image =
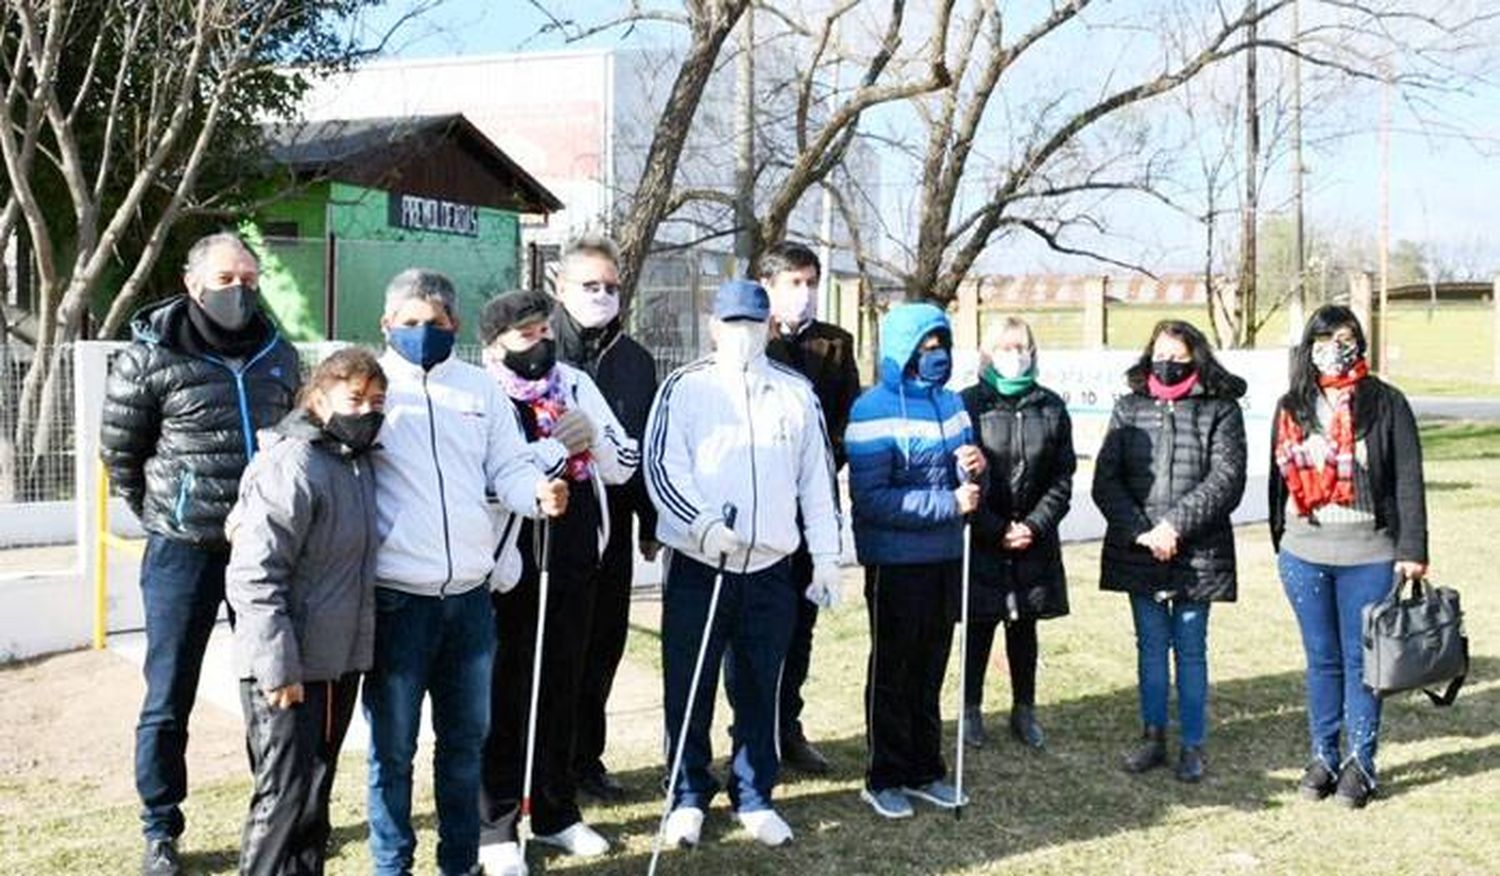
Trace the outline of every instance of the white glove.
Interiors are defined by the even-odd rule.
[[[556,422],[549,437],[553,438],[566,446],[571,457],[587,450],[593,445],[595,436],[595,426],[588,416],[580,410],[573,409],[565,412]]]
[[[710,524],[706,531],[702,542],[704,553],[710,557],[716,557],[735,554],[746,547],[746,541],[729,527],[724,520],[720,519]]]
[[[814,560],[812,581],[803,594],[806,599],[824,609],[835,609],[842,601],[841,574],[837,562],[832,558],[820,558]]]

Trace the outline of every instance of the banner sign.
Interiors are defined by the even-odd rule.
[[[479,207],[442,200],[392,192],[388,196],[388,224],[393,227],[411,230],[475,237],[479,237]]]

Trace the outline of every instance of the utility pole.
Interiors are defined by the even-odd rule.
[[[737,91],[735,184],[736,188],[735,207],[735,254],[740,274],[748,276],[755,247],[754,233],[755,221],[754,187],[755,183],[754,158],[755,145],[754,42],[754,4],[746,8],[740,23],[740,54],[737,60]]]
[[[1233,346],[1254,347],[1257,313],[1257,222],[1258,190],[1257,169],[1260,141],[1257,84],[1257,53],[1253,44],[1257,37],[1257,3],[1252,1],[1249,6],[1250,19],[1247,25],[1246,41],[1252,44],[1246,51],[1245,117],[1246,139],[1245,161],[1246,165],[1245,201],[1242,213],[1242,251],[1238,316]]]
[[[835,206],[831,181],[824,179],[821,189],[821,206],[819,258],[821,263],[818,296],[819,318],[836,322],[837,309],[833,300],[834,251],[833,247],[834,217]],[[839,89],[839,63],[837,54],[833,63],[831,99],[836,100]],[[829,39],[837,48],[838,23],[836,19]]]
[[[1293,81],[1293,117],[1292,122],[1294,190],[1294,250],[1295,266],[1290,297],[1289,343],[1294,345],[1299,342],[1306,316],[1306,253],[1304,219],[1304,183],[1306,170],[1303,159],[1303,134],[1302,130],[1303,100],[1302,85],[1300,0],[1294,0],[1292,7]]]
[[[1388,320],[1390,201],[1390,153],[1392,76],[1387,62],[1383,71],[1380,132],[1380,203],[1378,261],[1379,286],[1378,309],[1374,321],[1377,357],[1376,370],[1384,376],[1388,376]]]

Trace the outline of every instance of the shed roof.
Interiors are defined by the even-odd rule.
[[[564,207],[559,199],[459,113],[438,115],[323,120],[263,126],[271,159],[300,178],[325,177],[362,186],[525,213],[551,213]]]

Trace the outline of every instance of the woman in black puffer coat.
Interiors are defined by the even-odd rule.
[[[970,619],[967,626],[968,656],[965,691],[965,744],[980,748],[989,741],[980,718],[984,678],[997,628],[1003,623],[1012,697],[1009,727],[1013,737],[1032,748],[1042,748],[1045,737],[1034,715],[1038,655],[1037,620],[1065,616],[1069,611],[1058,527],[1069,509],[1076,463],[1070,418],[1062,398],[1036,381],[1036,345],[1028,323],[1013,317],[1001,324],[983,344],[980,382],[961,393],[991,473],[989,489],[971,524]]]
[[[1140,360],[1127,373],[1130,392],[1118,400],[1094,471],[1093,498],[1108,522],[1100,569],[1102,589],[1129,593],[1137,641],[1139,689],[1146,744],[1126,758],[1125,769],[1138,773],[1165,764],[1169,651],[1175,654],[1182,750],[1176,776],[1192,783],[1202,779],[1207,697],[1206,635],[1210,603],[1236,598],[1235,544],[1229,516],[1241,500],[1245,485],[1246,441],[1240,402],[1247,384],[1221,367],[1203,334],[1188,322],[1169,320],[1158,323]]]

